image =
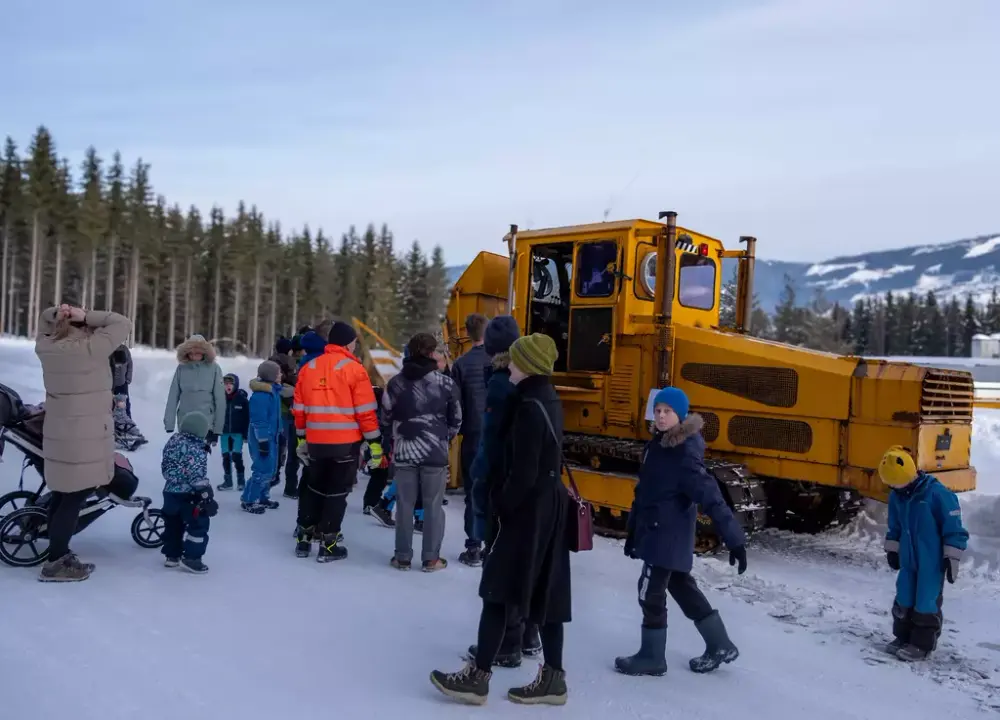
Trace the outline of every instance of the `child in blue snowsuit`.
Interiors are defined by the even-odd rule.
[[[264,361],[258,368],[258,377],[250,382],[251,396],[248,442],[252,465],[251,476],[241,496],[241,506],[244,511],[254,514],[262,514],[268,509],[276,509],[279,504],[269,498],[271,482],[275,472],[278,454],[278,436],[281,429],[280,367],[274,361]]]
[[[885,453],[878,469],[881,480],[891,488],[888,506],[888,527],[884,546],[889,566],[897,572],[896,593],[892,609],[894,640],[886,645],[886,651],[905,661],[924,660],[936,647],[943,621],[942,609],[944,580],[954,583],[958,575],[960,559],[967,546],[969,535],[962,523],[961,510],[957,495],[942,484],[932,475],[919,471],[911,454],[902,446],[894,446]]]
[[[165,481],[163,493],[164,543],[162,547],[166,567],[182,566],[185,570],[199,574],[207,572],[208,568],[202,561],[207,545],[210,520],[219,510],[207,475],[208,446],[206,440],[211,425],[207,416],[198,412],[190,412],[181,419],[177,433],[170,437],[163,449],[161,471]]]
[[[218,490],[229,490],[233,488],[233,467],[236,471],[237,489],[243,492],[245,485],[245,471],[243,457],[243,445],[248,435],[250,418],[248,394],[239,387],[239,378],[234,374],[226,374],[223,379],[226,395],[226,405],[224,427],[220,442],[224,473],[224,482],[217,487]]]

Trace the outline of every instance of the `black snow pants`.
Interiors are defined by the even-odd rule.
[[[310,463],[304,473],[298,506],[298,525],[305,529],[313,528],[317,535],[337,534],[341,531],[347,505],[347,499],[354,486],[358,470],[358,455],[356,447],[353,453],[343,454],[341,446],[309,446]]]
[[[667,597],[668,593],[676,602],[685,616],[696,623],[706,618],[713,612],[713,608],[698,586],[696,581],[690,573],[670,570],[648,564],[643,565],[642,572],[638,584],[638,601],[643,613],[643,627],[651,629],[667,628]]]

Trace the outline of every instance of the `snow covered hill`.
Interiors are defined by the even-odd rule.
[[[1000,283],[1000,233],[935,245],[915,246],[833,258],[816,264],[770,260],[766,241],[762,240],[758,246],[759,258],[756,265],[755,289],[764,308],[770,312],[777,304],[783,288],[785,275],[791,277],[802,302],[807,302],[816,289],[822,289],[829,300],[850,306],[860,297],[883,294],[889,291],[925,293],[932,290],[943,296],[972,294],[979,302],[986,302],[994,285]],[[465,266],[448,267],[450,281],[457,280]],[[725,279],[732,276],[736,260],[727,260],[724,267]]]
[[[480,711],[446,703],[427,682],[431,668],[459,669],[461,652],[474,640],[478,614],[478,571],[454,562],[463,545],[461,497],[451,498],[444,552],[453,564],[440,574],[400,573],[389,567],[394,535],[360,513],[360,487],[353,494],[344,529],[351,557],[329,566],[293,556],[294,507],[289,502],[261,517],[241,513],[236,495],[219,493],[220,513],[214,518],[206,558],[212,572],[198,577],[163,568],[158,552],[140,549],[128,536],[133,512],[118,507],[74,539],[75,550],[98,567],[87,583],[46,586],[35,581],[36,571],[0,566],[0,637],[4,717],[103,720],[315,717],[445,719],[473,716],[643,720],[664,718],[810,720],[977,717],[985,710],[1000,711],[1000,629],[995,618],[1000,595],[1000,480],[1000,412],[976,414],[973,460],[980,469],[981,492],[961,498],[974,541],[958,584],[946,587],[945,630],[938,653],[926,664],[905,666],[872,650],[873,643],[887,638],[894,579],[880,548],[885,515],[876,504],[850,528],[813,537],[765,532],[750,547],[748,573],[738,577],[723,557],[696,559],[695,574],[725,618],[743,655],[710,676],[689,673],[686,659],[701,651],[700,637],[672,603],[668,651],[669,673],[665,678],[627,678],[613,672],[613,657],[637,649],[640,615],[635,596],[639,565],[623,557],[620,542],[597,538],[594,551],[573,556],[574,619],[566,631],[569,705],[538,711],[506,703],[503,691],[534,676],[533,663],[495,673],[489,707]],[[151,443],[131,455],[145,495],[159,497],[163,400],[175,363],[171,353],[136,350],[132,413]],[[39,369],[30,342],[0,340],[0,382],[14,386],[29,403],[44,397]],[[9,446],[0,465],[0,493],[16,488],[20,456]],[[256,370],[257,360],[222,359],[224,371],[238,373],[246,383]],[[221,463],[216,453],[209,460],[213,483],[221,481]]]

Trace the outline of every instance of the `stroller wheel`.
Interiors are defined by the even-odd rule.
[[[26,490],[17,490],[0,496],[0,520],[15,510],[19,509],[35,501],[37,494]]]
[[[145,549],[153,549],[161,547],[164,542],[163,535],[165,528],[165,521],[160,509],[148,509],[149,522],[146,521],[146,517],[143,513],[139,513],[132,522],[131,529],[131,535],[136,544]]]
[[[0,520],[0,560],[9,565],[17,567],[31,567],[43,563],[48,556],[49,546],[47,534],[47,511],[41,508],[28,506],[13,511]]]

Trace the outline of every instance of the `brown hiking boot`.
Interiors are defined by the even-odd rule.
[[[433,572],[447,568],[448,564],[446,559],[440,557],[435,560],[427,561],[423,561],[422,568],[423,572]]]
[[[508,694],[508,699],[513,702],[521,704],[535,704],[564,705],[567,700],[567,687],[565,681],[565,670],[556,670],[546,665],[539,667],[538,673],[534,681],[528,685],[509,689]]]
[[[473,660],[468,660],[462,670],[452,673],[447,673],[437,670],[432,671],[430,675],[431,683],[441,692],[452,699],[462,703],[474,705],[482,705],[486,703],[489,690],[489,683],[492,673],[479,670]]]
[[[390,561],[390,566],[398,570],[405,571],[411,568],[411,560],[401,560],[397,557],[393,556]]]
[[[61,558],[44,564],[37,579],[42,582],[78,582],[88,579],[95,567],[92,563],[81,563],[75,554],[69,553]]]

